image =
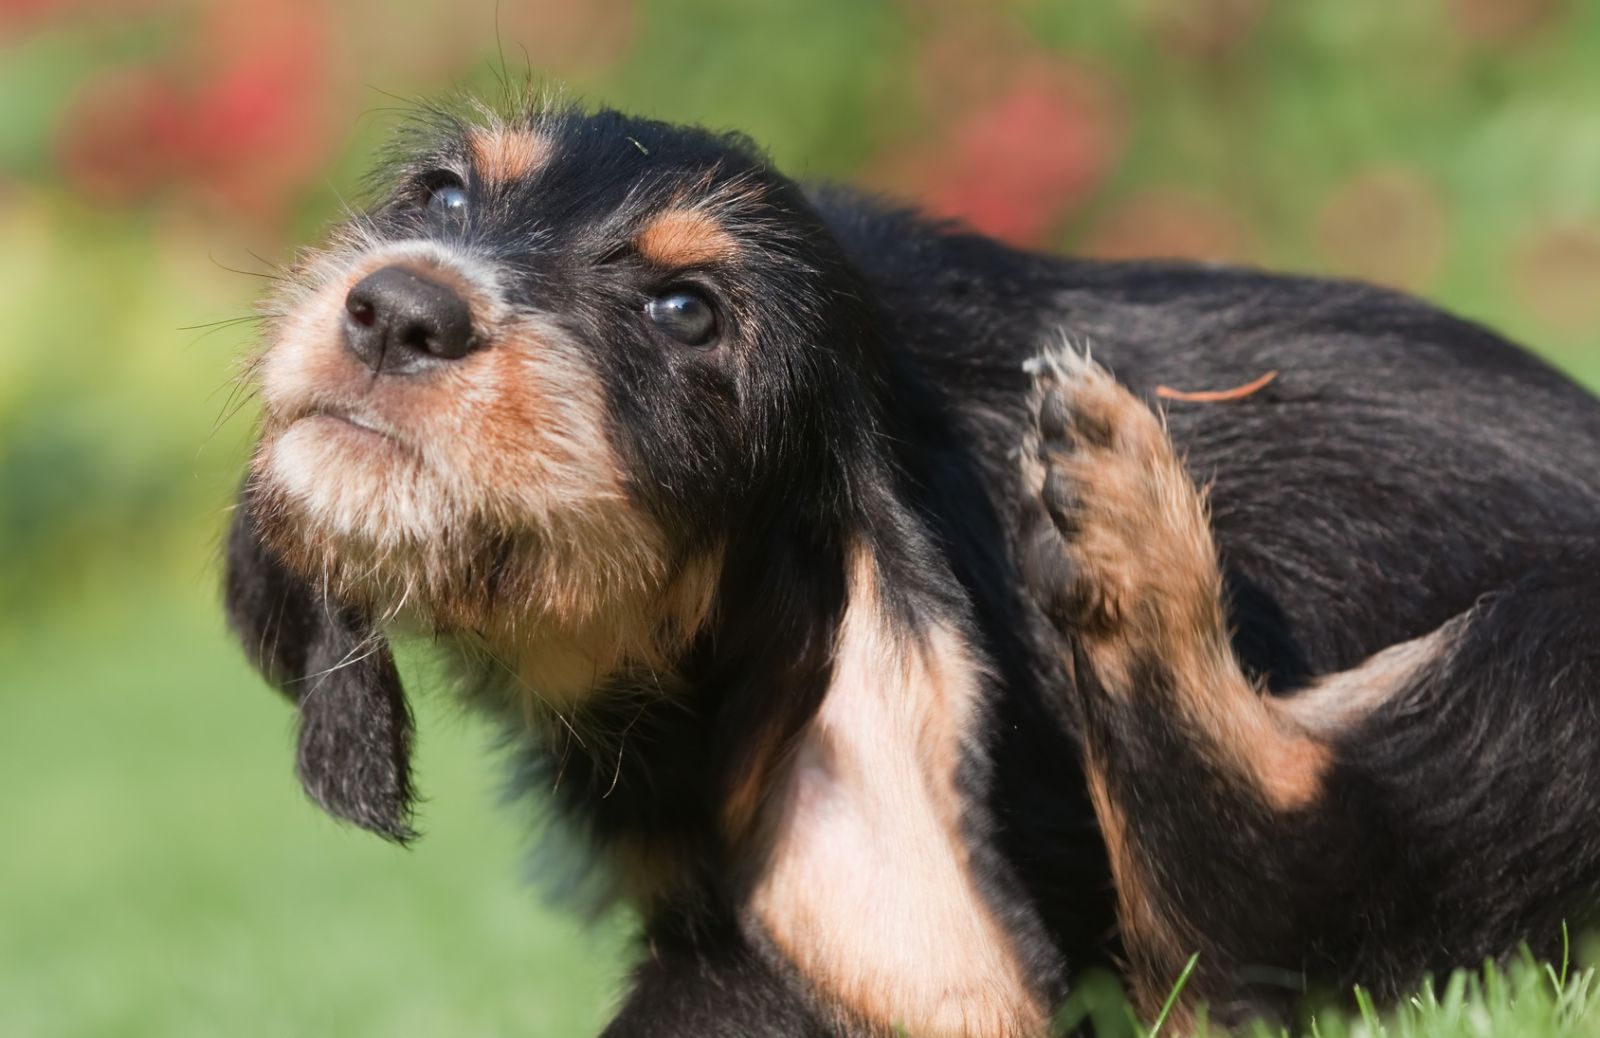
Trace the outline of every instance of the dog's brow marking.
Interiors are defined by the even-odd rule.
[[[474,129],[469,137],[475,168],[480,175],[494,182],[505,182],[523,178],[539,169],[548,157],[550,144],[544,135],[532,129]]]
[[[658,216],[637,235],[634,247],[651,263],[670,268],[690,267],[731,260],[739,253],[738,241],[712,215],[693,209],[671,209]]]

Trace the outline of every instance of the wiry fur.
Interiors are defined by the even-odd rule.
[[[410,831],[409,716],[385,638],[398,625],[431,634],[517,748],[520,781],[547,798],[643,918],[644,955],[609,1035],[890,1035],[899,1023],[933,1035],[1036,1035],[1077,969],[1115,963],[1149,996],[1196,947],[1204,959],[1193,990],[1225,1012],[1281,1009],[1298,987],[1361,981],[1393,993],[1425,971],[1500,953],[1583,910],[1600,880],[1593,663],[1600,564],[1591,547],[1600,487],[1600,406],[1563,377],[1492,334],[1404,297],[1362,286],[1173,264],[1091,264],[1025,253],[833,187],[802,192],[742,139],[601,112],[537,106],[505,115],[432,111],[399,136],[367,207],[298,264],[247,376],[263,390],[263,434],[229,542],[229,614],[254,662],[302,706],[300,776],[333,813],[401,841]],[[363,368],[344,343],[340,311],[351,285],[382,265],[399,265],[464,299],[481,340],[467,354],[401,374]],[[711,343],[684,346],[645,320],[646,300],[687,285],[709,298],[720,322]],[[1160,385],[1253,391],[1171,404],[1164,429],[1143,405]],[[1027,363],[1063,335],[1091,342],[1110,376],[1057,352],[1053,367]],[[440,176],[460,181],[469,204],[458,218],[427,207]]]

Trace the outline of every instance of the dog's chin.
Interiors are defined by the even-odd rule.
[[[531,449],[516,454],[521,467],[499,466],[523,478],[487,482],[471,464],[484,456],[417,447],[425,441],[387,424],[387,414],[306,408],[293,416],[271,415],[252,467],[263,537],[289,568],[339,602],[364,610],[375,622],[395,632],[467,636],[475,659],[487,652],[515,681],[565,702],[576,702],[603,677],[631,665],[660,671],[704,620],[718,562],[711,558],[676,561],[662,530],[608,483],[594,477],[611,471],[596,460],[582,469],[565,458],[553,465]]]
[[[263,536],[290,568],[343,603],[357,606],[386,621],[401,620],[436,633],[558,625],[580,619],[588,621],[641,593],[660,578],[655,557],[642,550],[619,566],[614,549],[597,542],[583,516],[548,515],[515,529],[487,517],[481,503],[460,496],[460,487],[440,478],[423,456],[380,428],[338,415],[317,413],[286,423],[263,438],[252,469]]]
[[[327,537],[371,545],[375,550],[410,541],[430,541],[445,527],[456,510],[418,456],[389,432],[369,422],[334,413],[315,412],[294,420],[263,442],[256,460],[256,479],[277,502],[292,509],[306,525]]]

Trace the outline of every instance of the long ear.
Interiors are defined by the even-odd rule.
[[[240,493],[227,544],[225,597],[228,620],[253,663],[270,682],[300,706],[297,772],[309,797],[333,815],[401,844],[417,835],[411,826],[414,797],[409,768],[414,725],[394,660],[386,641],[360,611],[331,601],[291,571],[267,548],[260,535],[248,479]]]

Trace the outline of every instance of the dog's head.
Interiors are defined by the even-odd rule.
[[[408,837],[410,718],[382,631],[396,619],[475,645],[540,701],[571,704],[619,668],[667,663],[706,623],[728,541],[777,501],[796,511],[839,509],[850,493],[848,454],[871,437],[867,296],[803,195],[740,139],[607,114],[554,111],[509,118],[433,116],[401,137],[379,183],[379,199],[301,261],[250,370],[263,404],[263,427],[229,541],[229,616],[260,669],[302,704],[300,774],[314,798],[334,813],[399,840]]]

